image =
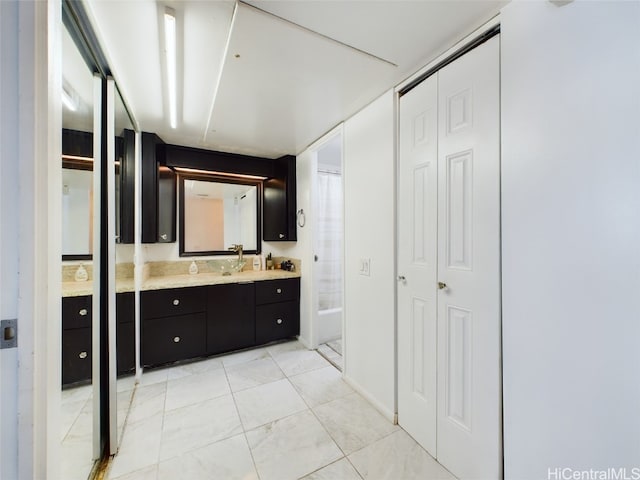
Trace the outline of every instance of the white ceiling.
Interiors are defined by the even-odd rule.
[[[252,0],[250,4],[227,1],[86,0],[89,12],[120,87],[142,130],[156,133],[167,142],[226,151],[273,157],[301,152],[308,145],[388,89],[394,86],[467,34],[495,15],[508,0],[436,1],[427,0],[291,1]],[[163,32],[161,20],[166,5],[175,10],[178,24],[178,76],[178,128],[171,129],[168,121],[162,52]]]

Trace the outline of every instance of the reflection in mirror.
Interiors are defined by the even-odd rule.
[[[62,251],[63,259],[91,259],[93,240],[93,216],[92,212],[93,198],[93,174],[90,162],[87,169],[82,169],[68,165],[63,160],[62,179]]]
[[[115,397],[116,405],[115,409],[117,433],[117,445],[121,444],[125,422],[134,392],[135,354],[135,299],[133,289],[134,266],[133,261],[133,246],[124,244],[133,241],[133,220],[132,216],[133,188],[128,187],[129,181],[133,181],[133,172],[135,165],[133,125],[119,91],[116,88],[114,105],[115,159],[115,193],[114,197],[116,216],[110,221],[115,221],[116,242],[115,249],[116,254],[115,285],[116,295],[116,347],[116,371],[117,379],[115,387],[117,392]]]
[[[180,252],[181,256],[228,254],[231,247],[236,244],[243,244],[243,250],[248,253],[258,253],[260,249],[260,183],[216,177],[211,178],[180,176]]]
[[[67,30],[63,27],[62,36],[62,120],[62,140],[63,148],[61,197],[62,203],[62,260],[90,259],[92,250],[93,206],[92,200],[93,164],[93,109],[94,77]],[[93,430],[93,395],[91,382],[92,362],[92,297],[90,293],[80,296],[71,296],[63,298],[61,342],[61,354],[62,385],[60,418],[61,432],[60,478],[73,479],[87,479],[94,464],[94,434],[99,437],[99,432]],[[72,282],[80,267],[76,264],[66,263],[63,272],[69,271],[68,278],[62,278],[66,282]],[[92,280],[91,263],[87,262],[84,276],[77,275],[78,279]]]

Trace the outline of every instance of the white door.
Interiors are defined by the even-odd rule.
[[[437,195],[438,79],[434,74],[400,99],[400,146],[398,182],[398,223],[399,237],[398,262],[399,281],[398,286],[398,423],[433,456],[437,455],[436,446],[436,338],[437,292],[434,287],[437,281]]]
[[[458,478],[499,478],[502,473],[501,413],[500,266],[499,39],[495,37],[444,68],[400,99],[400,144],[398,212],[398,271],[400,276],[398,289],[398,421],[409,433]],[[425,112],[437,112],[435,121]]]
[[[501,410],[500,229],[499,38],[495,37],[439,71],[438,218],[438,281],[447,285],[438,294],[438,460],[459,478],[497,478],[501,476]]]

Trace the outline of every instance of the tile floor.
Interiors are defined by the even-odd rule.
[[[333,341],[322,344],[318,347],[318,353],[331,363],[333,365],[341,371],[343,370],[343,362],[342,343],[342,339],[338,339]]]
[[[404,479],[455,479],[452,475],[436,462],[398,426],[393,425],[341,379],[341,374],[315,351],[309,351],[295,341],[146,373],[135,391],[125,426],[120,452],[112,461],[107,474],[110,480],[207,479],[313,480]]]

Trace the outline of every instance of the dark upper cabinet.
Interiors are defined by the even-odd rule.
[[[116,165],[117,177],[117,202],[116,206],[117,216],[117,220],[116,233],[118,237],[118,242],[125,244],[133,244],[135,240],[134,233],[135,178],[135,132],[126,128],[117,140],[116,156],[120,163]]]
[[[263,240],[268,241],[297,241],[296,216],[296,157],[289,155],[274,160],[274,176],[264,181],[263,190]]]
[[[176,241],[176,175],[170,168],[166,167],[157,155],[158,146],[165,144],[157,135],[143,131],[142,136],[142,243],[171,243]]]

